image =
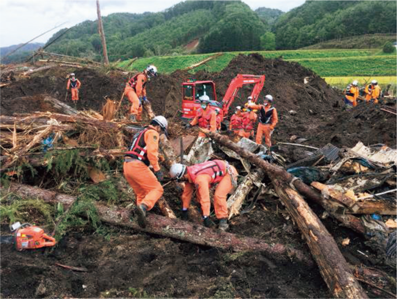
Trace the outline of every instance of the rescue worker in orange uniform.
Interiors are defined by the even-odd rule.
[[[127,82],[124,92],[131,104],[130,110],[130,114],[129,119],[134,122],[141,120],[142,108],[142,103],[147,101],[146,92],[146,85],[150,78],[157,75],[157,69],[154,65],[149,65],[142,73],[138,73]]]
[[[259,121],[256,138],[256,144],[262,144],[262,136],[264,135],[265,139],[265,143],[270,151],[271,143],[271,136],[278,121],[278,116],[276,108],[272,106],[273,98],[271,95],[266,95],[264,99],[263,105],[251,104],[248,105],[249,108],[259,110]]]
[[[377,104],[379,101],[379,100],[381,93],[381,89],[378,84],[376,80],[372,80],[370,84],[366,86],[365,91],[366,94],[365,99],[367,103],[373,103]]]
[[[212,223],[209,217],[211,204],[210,197],[210,189],[212,185],[217,184],[214,195],[214,206],[216,217],[219,221],[219,229],[223,230],[227,230],[229,226],[227,222],[228,216],[228,210],[226,200],[227,196],[237,185],[237,178],[238,174],[237,170],[226,161],[220,160],[213,160],[191,166],[187,166],[182,164],[177,163],[172,165],[170,171],[170,177],[179,181],[181,180],[185,181],[184,191],[182,195],[182,201],[183,205],[182,212],[182,220],[188,220],[188,210],[194,190],[196,190],[197,199],[200,203],[203,216],[203,222],[206,227],[210,227]]]
[[[237,106],[235,112],[235,114],[233,114],[230,120],[229,129],[229,130],[233,132],[234,135],[238,135],[239,136],[241,135],[241,131],[243,127],[243,116],[241,108],[241,106]]]
[[[246,110],[243,114],[242,126],[241,135],[242,137],[249,138],[254,136],[254,130],[256,122],[258,117],[255,110],[253,110],[249,107],[249,103],[248,103],[244,106],[246,106],[245,110]]]
[[[356,80],[353,81],[353,82],[346,87],[344,101],[346,105],[349,108],[358,106],[357,105],[357,99],[359,95],[358,81]]]
[[[71,73],[70,76],[71,78],[68,79],[67,86],[67,90],[71,89],[72,101],[74,101],[76,103],[79,99],[79,90],[81,86],[81,82],[76,78],[74,73]]]
[[[138,218],[138,222],[141,227],[146,227],[146,212],[152,209],[153,207],[163,194],[163,188],[160,183],[163,179],[163,174],[159,165],[159,156],[158,152],[159,142],[159,134],[163,132],[167,134],[168,121],[162,116],[157,116],[152,119],[149,126],[136,133],[132,139],[132,143],[129,149],[125,154],[123,169],[124,169],[124,176],[132,188],[135,194],[137,199],[135,212]],[[150,164],[153,168],[154,173],[149,169]]]
[[[189,124],[185,127],[189,128],[198,124],[200,128],[208,129],[212,132],[216,132],[217,126],[216,117],[216,113],[210,106],[210,100],[208,96],[204,95],[200,97],[201,108],[198,109],[195,117],[190,124]],[[206,136],[203,132],[199,132],[199,137],[205,138]]]
[[[216,116],[216,127],[217,131],[220,131],[221,130],[222,116],[220,108],[216,108],[215,110]]]

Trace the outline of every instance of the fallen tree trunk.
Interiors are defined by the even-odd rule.
[[[286,207],[288,211],[295,221],[304,236],[313,256],[319,267],[322,276],[333,296],[340,298],[368,298],[364,291],[352,274],[346,261],[340,251],[335,241],[315,214],[299,194],[285,184],[291,182],[287,172],[280,167],[267,163],[255,155],[241,148],[232,142],[226,137],[206,130],[205,133],[214,140],[234,151],[241,156],[262,169],[270,176],[280,200]]]
[[[74,115],[78,114],[78,112],[77,110],[58,100],[54,98],[47,96],[46,96],[43,101],[46,103],[50,104],[53,108],[59,111],[59,113],[70,115]]]
[[[261,168],[270,173],[271,172],[278,176],[283,181],[291,184],[302,194],[314,202],[320,205],[331,215],[341,222],[345,226],[365,235],[365,227],[358,218],[351,215],[347,217],[346,215],[336,213],[335,211],[339,206],[333,205],[322,197],[320,194],[292,175],[280,167],[269,163],[263,160],[257,156],[241,148],[230,140],[228,137],[206,130],[201,130],[204,132],[214,140],[234,151],[242,157]]]
[[[237,188],[235,192],[231,195],[227,201],[227,206],[229,210],[229,218],[230,220],[233,216],[238,215],[244,201],[253,187],[255,182],[261,182],[263,178],[263,171],[259,170],[255,172],[246,176],[244,180]]]
[[[145,229],[141,228],[136,222],[130,220],[130,211],[126,209],[111,208],[99,203],[95,203],[100,219],[104,222],[114,225],[126,227],[139,231],[163,236],[196,244],[226,249],[230,249],[234,251],[257,251],[267,253],[278,260],[287,261],[292,258],[304,263],[309,266],[313,265],[312,260],[303,252],[286,246],[281,244],[269,245],[265,241],[258,239],[246,237],[207,228],[203,226],[176,219],[172,219],[160,216],[150,213],[147,218],[148,224]],[[51,191],[21,184],[11,183],[8,189],[1,185],[0,190],[12,192],[24,198],[39,198],[50,204],[62,203],[67,208],[75,201],[76,197],[58,193]]]

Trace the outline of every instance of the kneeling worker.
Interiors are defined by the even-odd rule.
[[[182,213],[182,219],[187,220],[188,216],[188,210],[195,187],[196,189],[197,199],[200,203],[204,221],[204,225],[207,227],[211,227],[210,212],[211,203],[210,198],[210,187],[218,182],[214,196],[214,207],[216,216],[219,221],[219,229],[226,231],[229,226],[227,222],[228,216],[228,210],[226,200],[227,196],[237,185],[237,177],[238,173],[234,166],[229,165],[227,161],[219,160],[214,160],[191,166],[187,166],[182,164],[174,164],[171,166],[170,173],[171,178],[185,181],[185,187],[182,196],[183,208]]]
[[[157,116],[152,119],[149,125],[134,135],[129,151],[125,153],[124,164],[124,176],[132,188],[136,196],[137,201],[136,203],[137,207],[135,211],[138,218],[138,222],[141,227],[146,227],[146,212],[152,209],[153,207],[163,194],[163,188],[160,183],[163,179],[163,175],[160,169],[158,153],[159,141],[159,133],[163,132],[166,133],[168,123],[164,116]],[[148,168],[152,165],[154,172]]]

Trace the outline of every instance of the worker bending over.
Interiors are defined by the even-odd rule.
[[[154,65],[150,65],[142,72],[137,74],[130,79],[127,83],[124,92],[131,104],[130,110],[130,114],[129,119],[134,122],[141,120],[142,110],[142,103],[147,101],[146,92],[146,85],[150,78],[157,75],[157,69]]]
[[[76,103],[79,99],[79,90],[81,86],[81,82],[76,78],[74,73],[71,73],[70,76],[71,78],[68,79],[67,86],[67,90],[71,89],[72,101],[74,101]]]
[[[366,86],[365,91],[366,94],[365,99],[367,103],[373,103],[377,104],[379,101],[379,100],[381,93],[381,89],[378,84],[376,80],[372,80],[370,84]]]
[[[229,129],[229,130],[233,132],[234,135],[236,135],[240,136],[241,135],[241,131],[243,127],[243,116],[241,108],[241,106],[236,106],[235,114],[233,114],[230,120]]]
[[[263,105],[258,105],[252,103],[248,105],[249,108],[259,110],[259,121],[256,138],[256,144],[262,144],[262,136],[264,135],[265,139],[265,143],[270,151],[271,143],[271,136],[278,121],[278,116],[276,108],[272,106],[273,101],[273,97],[270,95],[266,95],[264,99]]]
[[[357,99],[359,95],[358,81],[356,80],[353,81],[353,82],[346,87],[344,101],[348,109],[349,108],[356,107],[357,105]]]
[[[158,153],[159,143],[159,133],[162,132],[166,133],[168,122],[163,116],[155,116],[148,126],[134,135],[129,151],[125,153],[124,164],[124,176],[134,191],[137,200],[136,205],[137,207],[135,211],[138,218],[138,222],[141,227],[146,227],[146,212],[152,209],[155,204],[161,197],[163,193],[163,188],[160,183],[163,179],[163,175],[160,169]],[[153,168],[154,173],[149,168],[150,164]]]
[[[197,199],[200,203],[203,216],[203,222],[206,227],[211,227],[210,212],[211,203],[210,198],[210,189],[214,184],[218,184],[215,190],[214,197],[214,207],[216,216],[219,221],[219,229],[223,230],[227,230],[229,226],[227,222],[228,216],[228,210],[226,200],[227,196],[237,185],[237,178],[238,174],[237,170],[226,161],[218,160],[214,160],[191,166],[187,166],[182,164],[174,164],[171,166],[170,173],[171,178],[185,181],[185,187],[182,196],[183,207],[182,212],[182,219],[187,221],[188,215],[188,210],[194,190],[196,190]]]
[[[208,96],[204,95],[199,98],[201,106],[197,111],[195,118],[193,119],[191,123],[187,125],[187,128],[197,125],[201,128],[210,130],[212,132],[216,132],[217,127],[216,116],[216,112],[210,108],[210,100]],[[199,132],[199,137],[206,137],[205,133]]]
[[[256,110],[252,110],[249,106],[250,103],[246,103],[246,105],[245,112],[241,115],[243,115],[242,124],[241,134],[240,134],[242,137],[249,138],[254,136],[254,130],[256,122],[258,117],[256,113],[257,112]]]

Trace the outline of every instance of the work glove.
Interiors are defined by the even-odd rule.
[[[182,210],[181,219],[181,220],[186,221],[188,221],[189,217],[188,214],[188,210]]]
[[[162,182],[164,180],[164,176],[161,170],[154,172],[154,174],[159,182]]]
[[[142,99],[144,103],[148,102],[147,97],[145,96],[143,96]]]
[[[188,124],[185,124],[185,128],[187,129],[192,128],[192,125],[190,123],[186,123]]]

